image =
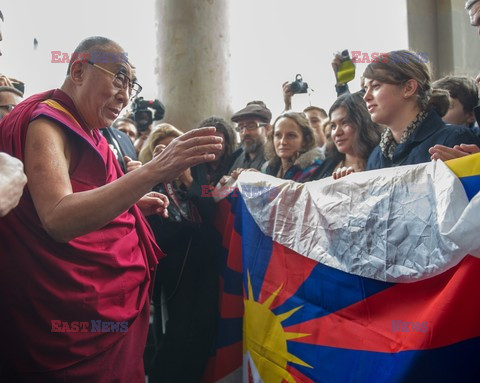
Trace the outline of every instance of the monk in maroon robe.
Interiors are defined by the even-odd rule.
[[[140,168],[124,176],[106,141],[98,130],[112,123],[137,89],[134,70],[120,46],[112,41],[101,37],[85,39],[77,48],[69,67],[66,80],[61,88],[33,96],[18,105],[0,124],[0,150],[18,158],[24,163],[28,184],[18,206],[0,220],[0,343],[2,371],[0,381],[25,382],[145,382],[142,359],[148,329],[150,296],[156,264],[162,253],[155,243],[150,228],[143,217],[149,214],[164,214],[168,201],[164,195],[149,192],[157,183],[172,180],[192,165],[214,160],[222,145],[213,127],[191,131],[171,143],[161,154]]]

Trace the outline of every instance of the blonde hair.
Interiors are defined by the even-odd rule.
[[[140,161],[144,164],[152,160],[154,150],[158,143],[164,139],[169,137],[173,137],[175,138],[180,137],[183,133],[172,125],[165,123],[160,123],[157,127],[153,132],[151,132],[141,150],[138,157]]]

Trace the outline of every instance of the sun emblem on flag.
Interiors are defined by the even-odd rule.
[[[283,284],[262,303],[255,301],[249,273],[248,274],[248,297],[244,300],[245,310],[243,324],[243,354],[249,354],[249,362],[254,364],[253,369],[264,382],[272,383],[276,382],[280,383],[284,381],[291,383],[296,383],[296,379],[287,371],[287,363],[291,362],[305,367],[314,368],[294,355],[290,354],[287,347],[287,341],[311,335],[310,334],[286,332],[281,323],[304,306],[300,306],[277,316],[269,309],[283,286]],[[252,370],[252,366],[248,366],[250,374]]]

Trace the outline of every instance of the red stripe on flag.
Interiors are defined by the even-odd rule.
[[[285,331],[312,334],[295,340],[297,342],[340,348],[392,353],[408,350],[417,350],[437,348],[480,336],[480,259],[467,256],[459,265],[435,277],[418,282],[397,284],[350,306],[326,316],[287,327]]]
[[[212,383],[230,374],[241,367],[243,353],[242,342],[240,342],[227,346],[217,350],[216,356],[209,359],[204,376],[201,383]]]
[[[318,263],[312,259],[302,256],[280,244],[273,242],[272,254],[276,256],[272,256],[266,273],[259,298],[259,302],[263,303],[267,299],[278,289],[279,285],[278,281],[284,284],[282,288],[270,307],[272,310],[283,303],[296,293],[298,289],[310,275],[312,271]],[[269,281],[275,281],[274,284],[269,284]]]
[[[221,318],[227,319],[234,318],[238,318],[242,317],[244,313],[244,309],[243,296],[236,295],[230,294],[224,292],[221,296],[220,307],[220,314]]]
[[[286,370],[293,376],[296,382],[303,383],[316,383],[298,370],[290,365],[287,365],[287,366]]]
[[[235,230],[231,230],[231,238],[229,242],[230,244],[228,253],[227,264],[228,267],[233,270],[242,273],[242,244],[241,237]]]

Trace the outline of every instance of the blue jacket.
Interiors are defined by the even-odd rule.
[[[455,145],[463,143],[480,145],[480,139],[473,134],[472,130],[462,126],[446,125],[435,111],[430,111],[425,119],[422,123],[412,134],[407,141],[397,146],[394,152],[393,159],[385,158],[378,145],[371,153],[368,160],[366,170],[385,168],[403,165],[417,164],[431,161],[431,156],[428,150],[434,145],[439,144],[451,147]]]

